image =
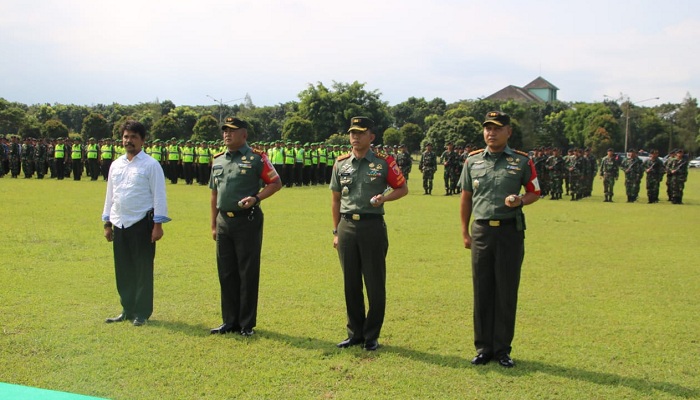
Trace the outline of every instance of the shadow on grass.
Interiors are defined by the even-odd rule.
[[[370,357],[384,353],[392,353],[411,360],[458,369],[473,369],[480,373],[491,373],[495,372],[510,376],[525,376],[537,373],[541,373],[598,385],[617,386],[623,386],[648,395],[653,395],[654,391],[663,392],[675,396],[687,398],[694,398],[700,396],[700,390],[671,383],[650,380],[608,373],[591,371],[579,368],[564,367],[541,362],[518,359],[516,368],[504,369],[495,363],[482,367],[475,367],[470,364],[469,358],[431,353],[406,348],[392,345],[382,345],[377,353],[361,351],[356,352],[358,357]],[[343,351],[355,351],[351,349],[341,350],[336,348],[336,343],[308,337],[300,337],[269,331],[259,331],[260,337],[278,341],[303,349],[321,351],[327,356]]]
[[[655,391],[663,392],[672,395],[685,398],[697,398],[700,394],[700,390],[676,384],[626,376],[602,372],[589,371],[584,369],[558,366],[537,361],[521,360],[517,360],[518,366],[515,368],[507,370],[499,368],[501,372],[516,376],[521,375],[527,375],[537,372],[574,380],[582,381],[600,385],[617,386],[623,386],[650,395]]]
[[[150,319],[148,322],[148,327],[153,328],[161,328],[195,337],[204,337],[210,335],[210,329],[214,327],[214,326],[209,327],[202,324],[195,325],[179,321],[171,321]]]

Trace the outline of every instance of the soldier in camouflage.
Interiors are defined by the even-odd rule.
[[[659,187],[665,173],[665,169],[663,163],[658,157],[659,151],[653,148],[650,152],[650,158],[643,163],[644,169],[646,173],[646,187],[649,205],[650,204],[659,202]]]
[[[688,172],[688,162],[684,155],[683,149],[676,149],[675,156],[669,163],[667,169],[667,179],[670,183],[670,199],[673,204],[683,204],[682,201],[684,185],[687,180]]]
[[[552,156],[549,156],[546,162],[546,167],[549,178],[549,188],[551,196],[549,200],[557,200],[562,198],[563,188],[562,190],[563,178],[566,172],[565,163],[559,148],[554,148]]]
[[[434,175],[436,171],[437,167],[437,158],[435,154],[432,150],[432,143],[426,143],[425,146],[426,150],[422,153],[421,158],[419,164],[419,169],[423,174],[423,187],[426,195],[430,195],[432,191]]]
[[[396,162],[405,178],[408,182],[410,172],[412,167],[412,161],[411,154],[407,150],[406,144],[400,144],[399,151],[396,158]]]
[[[620,168],[625,172],[625,185],[627,198],[627,202],[634,202],[637,200],[640,188],[640,185],[644,169],[642,161],[638,157],[635,149],[629,149],[627,153],[627,158],[621,162]]]
[[[444,172],[443,174],[445,186],[446,196],[456,193],[457,181],[461,172],[461,167],[460,158],[457,152],[454,151],[454,146],[452,142],[448,142],[446,146],[446,150],[442,153],[441,158],[444,168]]]
[[[614,148],[608,148],[607,152],[607,156],[601,159],[600,172],[600,176],[603,180],[604,186],[604,192],[605,198],[604,202],[612,202],[614,185],[619,175],[619,171],[618,160],[614,153]]]
[[[581,150],[577,148],[574,151],[574,155],[568,159],[567,168],[568,172],[570,189],[569,192],[571,196],[571,201],[580,200],[583,196],[583,178],[585,166]]]

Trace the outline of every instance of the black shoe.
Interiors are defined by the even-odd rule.
[[[364,339],[348,338],[341,342],[336,345],[338,348],[347,348],[353,346],[360,345],[364,343]]]
[[[210,334],[224,334],[238,330],[232,325],[223,323],[220,327],[214,328],[210,330]]]
[[[247,328],[249,329],[241,329],[239,333],[240,333],[241,336],[248,337],[252,336],[256,333],[255,332],[253,329]]]
[[[498,360],[499,365],[506,368],[511,368],[515,366],[514,362],[510,357],[508,354],[503,354],[505,355],[500,356]]]
[[[136,317],[133,321],[133,325],[136,326],[142,326],[146,324],[147,319],[139,317]]]
[[[471,364],[474,365],[484,365],[490,362],[492,358],[493,357],[489,354],[482,353],[478,354],[471,360]]]
[[[366,341],[363,347],[365,351],[375,351],[378,349],[379,345],[378,341],[376,340],[369,340],[367,341]]]
[[[123,314],[121,314],[117,316],[112,318],[107,318],[105,321],[105,323],[113,323],[125,321],[127,319],[125,315]]]

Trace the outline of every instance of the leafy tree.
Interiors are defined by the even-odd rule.
[[[327,144],[342,146],[346,146],[349,142],[347,134],[337,133],[330,135],[329,138],[324,142]]]
[[[7,106],[9,107],[0,110],[0,133],[9,134],[17,134],[20,130],[27,122],[27,116],[25,110],[15,106]]]
[[[420,150],[421,145],[421,141],[425,136],[424,132],[419,125],[415,124],[408,123],[401,127],[400,131],[401,139],[401,143],[405,144],[409,153],[414,152]]]
[[[178,125],[178,129],[175,136],[181,139],[189,138],[193,133],[193,129],[199,118],[199,115],[191,108],[187,106],[182,106],[172,109],[168,115],[174,119]]]
[[[447,108],[446,102],[440,98],[436,98],[428,102],[423,98],[410,97],[409,99],[390,108],[391,113],[397,126],[402,126],[408,123],[412,123],[417,125],[424,131],[428,128],[426,118],[431,115],[443,116]]]
[[[123,132],[121,132],[121,128],[124,123],[129,120],[136,120],[138,121],[139,119],[133,116],[125,115],[115,122],[112,128],[111,136],[110,137],[115,140],[121,140],[122,134],[123,136]],[[148,135],[149,130],[147,129],[146,131]]]
[[[165,115],[154,123],[151,133],[153,139],[169,140],[173,137],[177,138],[176,135],[179,129],[179,125],[175,119],[169,115]]]
[[[328,88],[321,83],[316,86],[311,85],[299,94],[300,101],[298,111],[294,114],[312,122],[315,141],[323,141],[330,135],[337,132],[345,132],[349,127],[349,119],[355,116],[366,116],[375,120],[375,129],[377,133],[376,143],[381,145],[383,132],[391,125],[391,117],[389,113],[387,103],[380,100],[381,93],[375,90],[370,92],[364,89],[364,85],[356,81],[351,84],[334,82],[332,88]]]
[[[393,127],[390,127],[385,130],[383,134],[384,144],[389,145],[395,146],[400,144],[402,140],[401,139],[401,133],[397,129]]]
[[[42,127],[41,133],[43,137],[51,138],[55,139],[59,137],[67,137],[69,133],[69,128],[58,119],[52,119],[45,122]]]
[[[216,118],[211,115],[204,115],[198,120],[193,129],[192,140],[201,141],[206,141],[219,140],[221,136],[221,132],[220,127]]]
[[[49,104],[42,104],[38,106],[36,112],[36,116],[38,120],[42,124],[52,119],[57,118],[57,113],[55,109]]]
[[[23,138],[31,137],[34,138],[38,138],[42,136],[42,125],[34,115],[27,115],[24,122],[20,128],[18,134]]]
[[[176,108],[176,106],[172,101],[168,100],[163,100],[165,101],[160,102],[160,108],[161,116],[164,116],[169,115],[172,110]]]
[[[81,135],[84,141],[90,137],[94,137],[98,139],[109,137],[111,136],[111,127],[108,123],[106,119],[100,114],[92,112],[83,120]]]
[[[52,107],[55,110],[56,116],[63,124],[67,126],[70,131],[81,132],[83,121],[90,112],[89,108],[85,106],[80,106],[71,104],[69,105],[56,104]]]
[[[314,141],[313,130],[313,123],[309,120],[302,118],[299,116],[294,116],[286,120],[283,129],[282,138],[289,141],[312,142]]]

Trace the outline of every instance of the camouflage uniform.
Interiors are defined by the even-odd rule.
[[[446,195],[450,195],[456,192],[457,181],[461,172],[461,166],[459,154],[448,149],[441,156],[441,160],[444,166],[444,171],[443,176],[445,185]]]
[[[640,184],[644,169],[642,162],[636,155],[636,152],[632,152],[632,157],[629,156],[621,163],[620,168],[625,172],[625,185],[628,202],[633,202],[637,200],[640,188]]]
[[[430,148],[423,152],[419,163],[419,169],[423,174],[423,186],[425,193],[423,194],[431,194],[433,186],[433,180],[437,167],[437,159],[436,155],[432,151],[432,145]]]
[[[9,160],[10,170],[12,178],[17,178],[20,173],[20,166],[21,158],[20,160],[21,148],[18,142],[18,138],[14,137],[10,146],[9,156]]]
[[[22,166],[22,170],[24,173],[26,179],[32,177],[34,173],[35,153],[35,146],[28,139],[27,142],[23,147],[21,156]]]
[[[404,148],[398,152],[396,160],[397,164],[399,167],[407,182],[408,181],[410,172],[412,167],[412,159],[410,153]]]
[[[585,165],[583,159],[578,151],[574,156],[569,157],[567,166],[569,181],[569,191],[572,201],[578,200],[583,197],[583,186],[582,181],[584,173],[584,169]]]
[[[619,175],[618,160],[610,150],[607,156],[601,159],[600,171],[600,175],[603,179],[604,187],[605,202],[612,202],[613,192],[613,188],[616,181]]]
[[[589,149],[585,150],[589,153],[585,158],[586,158],[588,162],[587,166],[588,170],[587,172],[585,186],[586,184],[585,193],[585,197],[590,197],[592,194],[593,183],[598,169],[597,160],[595,156],[591,154]]]
[[[552,200],[561,199],[563,191],[562,186],[563,182],[563,178],[566,173],[565,162],[563,158],[557,153],[549,157],[546,162],[546,167],[549,177],[549,188]]]
[[[683,157],[683,153],[679,152],[676,157],[669,162],[667,169],[667,180],[669,184],[670,194],[670,199],[673,204],[683,204],[682,201],[684,186],[687,179],[688,171],[688,161]]]
[[[658,157],[657,153],[652,153],[652,157],[645,161],[643,164],[644,169],[646,173],[646,187],[648,199],[648,203],[657,203],[659,200],[659,187],[664,175],[665,171],[662,161]]]
[[[46,142],[42,141],[36,146],[35,155],[35,166],[38,179],[43,179],[47,171],[47,158],[48,156],[47,151],[47,147]]]

